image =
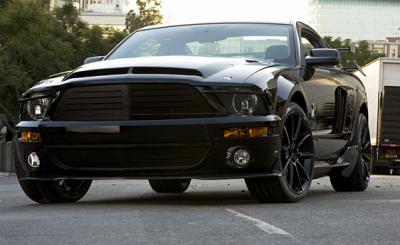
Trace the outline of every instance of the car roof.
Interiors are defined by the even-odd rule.
[[[182,23],[164,24],[148,26],[141,28],[136,31],[139,31],[153,29],[170,27],[181,26],[197,25],[218,24],[273,24],[288,25],[292,25],[293,23],[297,23],[298,21],[289,20],[285,21],[267,21],[263,20],[259,21],[256,20],[252,21],[247,20],[243,21],[237,20],[234,20],[230,21],[214,21],[194,22]]]

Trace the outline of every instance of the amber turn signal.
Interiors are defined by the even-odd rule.
[[[253,127],[251,128],[232,128],[224,130],[224,138],[242,138],[249,137],[251,138],[255,137],[259,137],[266,136],[268,133],[268,128],[266,127]]]
[[[22,132],[21,134],[20,141],[23,142],[40,142],[41,140],[40,134],[37,132]]]

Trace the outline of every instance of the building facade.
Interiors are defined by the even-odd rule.
[[[81,19],[91,25],[109,26],[118,29],[125,29],[125,20],[127,12],[131,9],[129,8],[130,0],[72,0],[73,5],[79,10]],[[68,1],[62,0],[50,0],[50,8],[61,7]]]
[[[309,7],[310,25],[314,27],[321,35],[326,36],[349,38],[355,41],[362,40],[367,40],[372,41],[379,40],[383,40],[387,37],[400,35],[400,0],[309,0]]]
[[[385,54],[386,57],[395,58],[400,58],[400,37],[387,37],[386,40],[370,41],[369,42],[369,47],[372,52],[381,54]]]

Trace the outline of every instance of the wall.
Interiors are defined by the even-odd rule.
[[[15,172],[14,163],[13,144],[12,142],[8,142],[6,143],[0,143],[0,172]]]
[[[360,40],[383,40],[389,36],[398,36],[400,25],[400,0],[309,0],[309,5],[310,25],[314,27],[321,35],[326,36],[349,38],[355,41]]]

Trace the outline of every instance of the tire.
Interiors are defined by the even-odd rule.
[[[149,179],[149,183],[151,187],[155,192],[160,193],[182,193],[186,191],[190,185],[191,179],[168,179],[162,180],[164,179]]]
[[[359,152],[355,166],[349,177],[342,176],[340,172],[333,172],[330,176],[330,180],[332,185],[335,190],[339,192],[362,191],[366,190],[369,184],[372,166],[371,165],[371,149],[369,133],[368,122],[367,118],[364,114],[360,113],[359,114],[356,121],[356,126],[354,130],[354,135],[350,145],[355,145],[359,146],[360,151]]]
[[[92,181],[90,180],[70,180],[70,179],[51,181],[27,180],[21,180],[19,176],[22,176],[22,171],[20,163],[16,163],[16,172],[19,183],[21,187],[24,192],[29,198],[35,202],[43,204],[50,203],[68,203],[75,202],[81,199],[88,191],[91,185]]]
[[[289,203],[300,201],[308,192],[313,178],[314,168],[314,148],[312,134],[308,118],[300,106],[294,103],[290,103],[285,113],[283,126],[281,136],[281,152],[279,160],[281,168],[281,175],[276,177],[268,177],[246,178],[245,181],[250,194],[258,201],[262,203],[268,202]]]

